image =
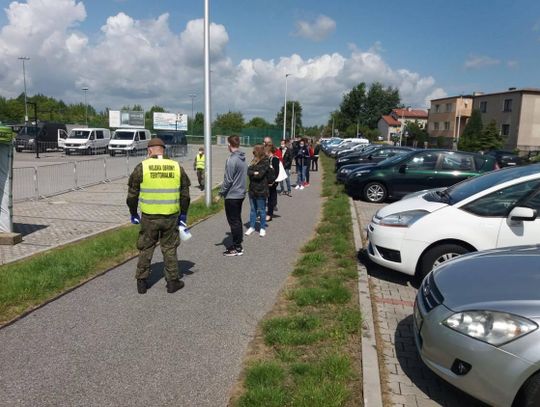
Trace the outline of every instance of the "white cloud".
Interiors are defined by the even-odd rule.
[[[470,55],[466,61],[465,60],[464,67],[467,69],[477,69],[482,68],[487,66],[498,65],[501,61],[488,56],[482,55]]]
[[[314,41],[320,41],[327,37],[335,30],[336,26],[336,22],[328,16],[323,15],[319,15],[314,21],[305,21],[303,20],[297,21],[296,25],[297,29],[295,34],[301,37]]]
[[[507,63],[508,68],[517,68],[519,66],[519,62],[515,60],[508,60]]]
[[[91,40],[76,28],[87,17],[83,3],[72,0],[29,0],[27,4],[13,2],[7,10],[8,22],[0,31],[0,47],[3,57],[0,61],[0,96],[15,97],[23,91],[23,76],[19,56],[24,55],[31,57],[27,64],[27,88],[30,95],[41,93],[72,103],[82,102],[81,87],[88,86],[88,102],[100,111],[106,107],[117,109],[125,105],[141,104],[145,109],[158,104],[170,111],[191,112],[190,93],[197,93],[195,109],[201,112],[203,107],[203,19],[189,21],[180,33],[171,31],[168,13],[151,20],[137,20],[124,13],[109,17],[102,26],[100,34]],[[244,59],[235,65],[226,54],[229,36],[225,27],[219,24],[211,24],[212,116],[229,111],[242,111],[246,119],[260,115],[272,123],[283,102],[286,72],[292,74],[288,79],[288,99],[299,100],[303,107],[305,125],[326,123],[330,112],[338,107],[345,93],[362,81],[368,83],[376,81],[399,89],[403,102],[414,107],[425,107],[427,98],[444,96],[444,91],[436,86],[434,78],[403,69],[396,69],[389,66],[382,57],[380,43],[363,52],[352,44],[348,56],[339,53],[325,54],[307,60],[296,54],[282,57],[278,60]],[[48,23],[42,24],[44,18]]]

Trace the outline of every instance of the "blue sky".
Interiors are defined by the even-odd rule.
[[[259,115],[272,122],[283,101],[285,72],[294,74],[288,79],[289,96],[303,104],[306,124],[322,124],[339,104],[343,95],[361,81],[377,81],[399,88],[403,103],[419,108],[426,107],[431,98],[475,92],[495,92],[511,87],[539,87],[540,45],[540,2],[532,0],[419,1],[409,2],[388,1],[252,0],[210,1],[210,16],[214,27],[212,33],[212,115],[230,110],[243,112],[246,119]],[[28,94],[43,93],[72,102],[81,100],[80,86],[89,86],[89,101],[98,109],[138,103],[148,108],[156,103],[172,111],[191,111],[191,100],[186,94],[198,93],[194,110],[203,110],[202,31],[203,1],[81,0],[33,0],[12,2],[1,0],[0,47],[4,73],[0,73],[0,94],[9,98],[21,93],[22,71],[17,56],[30,55],[27,70]]]

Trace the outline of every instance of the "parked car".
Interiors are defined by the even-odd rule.
[[[358,143],[349,148],[344,149],[337,152],[335,157],[337,159],[343,156],[351,154],[356,153],[364,152],[371,149],[376,149],[374,148],[380,147],[380,145],[366,144],[360,144]]]
[[[467,178],[496,169],[494,157],[465,152],[458,152],[451,150],[429,149],[427,150],[416,150],[405,154],[392,157],[380,165],[363,167],[351,173],[346,180],[345,185],[348,194],[355,199],[362,198],[370,202],[377,203],[383,202],[388,198],[398,199],[412,192],[439,187],[452,185]]]
[[[509,151],[499,150],[492,150],[485,153],[487,155],[491,156],[495,158],[497,163],[500,168],[511,166],[521,165],[525,162],[521,157],[513,152]]]
[[[415,150],[410,147],[379,146],[372,149],[350,154],[344,156],[336,159],[335,164],[335,170],[337,171],[344,165],[350,164],[369,163],[377,164],[389,157],[406,153]]]
[[[69,133],[67,138],[65,139],[63,148],[66,155],[77,153],[85,154],[106,153],[110,138],[110,130],[105,128],[74,128]]]
[[[369,242],[368,248],[369,258],[376,263],[406,274],[424,276],[436,266],[452,258],[468,252],[511,246],[540,243],[540,220],[537,216],[540,209],[540,163],[527,166],[506,168],[469,179],[444,190],[436,190],[396,202],[378,210],[367,229]]]
[[[538,293],[538,282],[540,278],[540,247],[536,245],[492,250],[470,254],[445,263],[431,272],[423,282],[417,294],[414,309],[414,335],[416,345],[422,359],[429,368],[442,378],[458,388],[492,406],[540,406],[540,301]]]
[[[151,135],[148,129],[126,128],[118,128],[113,134],[108,146],[109,154],[113,156],[118,153],[137,153],[137,151],[147,150],[148,141],[151,139]]]
[[[52,122],[40,122],[35,125],[29,124],[21,127],[16,136],[15,141],[15,148],[17,152],[21,152],[24,150],[36,151],[37,147],[35,146],[39,146],[38,152],[42,152],[48,149],[58,149],[58,142],[59,132],[67,130],[65,124]]]
[[[186,156],[188,146],[187,139],[185,131],[163,130],[156,131],[156,136],[163,140],[166,146],[166,154],[171,157],[182,156]]]

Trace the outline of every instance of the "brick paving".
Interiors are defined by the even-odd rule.
[[[469,406],[485,406],[482,403],[472,398],[441,379],[425,366],[418,354],[414,343],[412,314],[418,283],[410,277],[374,264],[370,262],[365,253],[361,252],[360,256],[368,271],[370,282],[375,321],[382,347],[384,365],[387,377],[382,379],[389,394],[390,405],[395,407],[428,406],[462,407]],[[378,204],[372,204],[360,201],[354,201],[359,221],[365,248],[367,238],[366,227],[377,210],[384,205]]]
[[[22,234],[23,242],[13,246],[0,245],[0,265],[9,263],[52,248],[96,234],[125,224],[129,222],[129,211],[125,202],[127,191],[127,178],[123,178],[107,182],[39,200],[18,202],[14,202],[13,215],[14,231]],[[213,171],[212,180],[215,186],[222,181],[225,160],[228,155],[227,149],[220,146],[213,146]],[[189,176],[192,184],[190,191],[192,201],[205,193],[197,188],[197,178],[192,167],[192,161],[194,157],[186,157],[185,163],[181,163]]]

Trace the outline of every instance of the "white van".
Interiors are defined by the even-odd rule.
[[[65,154],[69,155],[73,153],[91,154],[100,153],[105,153],[110,140],[110,130],[105,128],[73,128],[68,134],[67,138],[63,142],[64,146],[63,146]]]
[[[148,141],[151,139],[151,134],[149,130],[145,129],[127,128],[118,128],[113,134],[108,146],[109,153],[112,157],[117,153],[127,152],[134,153],[140,150],[147,150]]]

